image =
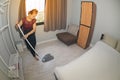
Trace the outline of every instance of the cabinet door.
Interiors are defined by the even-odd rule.
[[[84,48],[88,47],[86,46],[87,44],[88,36],[89,36],[90,28],[87,27],[82,25],[80,26],[80,30],[77,43],[79,43],[77,44],[83,48]]]
[[[92,2],[85,2],[83,1],[81,5],[82,5],[81,8],[81,24],[83,24],[87,26],[91,26],[92,14]]]

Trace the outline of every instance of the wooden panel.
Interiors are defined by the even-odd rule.
[[[78,45],[82,47],[82,48],[86,48],[86,46],[89,34],[90,28],[86,27],[82,25],[80,27],[80,32],[78,38],[78,42],[77,40]]]
[[[92,2],[84,2],[83,0],[82,4],[81,13],[81,24],[83,24],[87,26],[91,26],[92,12]]]
[[[91,27],[94,27],[95,26],[96,16],[96,5],[93,1],[92,10],[92,20]]]

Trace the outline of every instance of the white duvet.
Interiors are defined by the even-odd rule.
[[[85,53],[77,59],[73,61],[66,65],[60,67],[56,67],[55,70],[55,75],[57,76],[58,80],[120,80],[120,53],[115,50],[114,49],[103,42],[102,41],[98,41],[94,47],[87,52]]]

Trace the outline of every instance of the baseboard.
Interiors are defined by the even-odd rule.
[[[58,39],[56,38],[48,40],[45,41],[37,42],[37,45],[43,44],[44,43],[54,41]]]
[[[58,39],[56,38],[48,40],[45,41],[37,42],[37,45],[43,44],[44,43],[54,41]],[[26,45],[23,45],[23,48],[26,49]]]

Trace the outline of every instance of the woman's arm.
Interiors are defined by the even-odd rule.
[[[35,32],[36,32],[36,23],[33,24],[33,29],[24,36],[25,39],[27,39],[27,37]]]

